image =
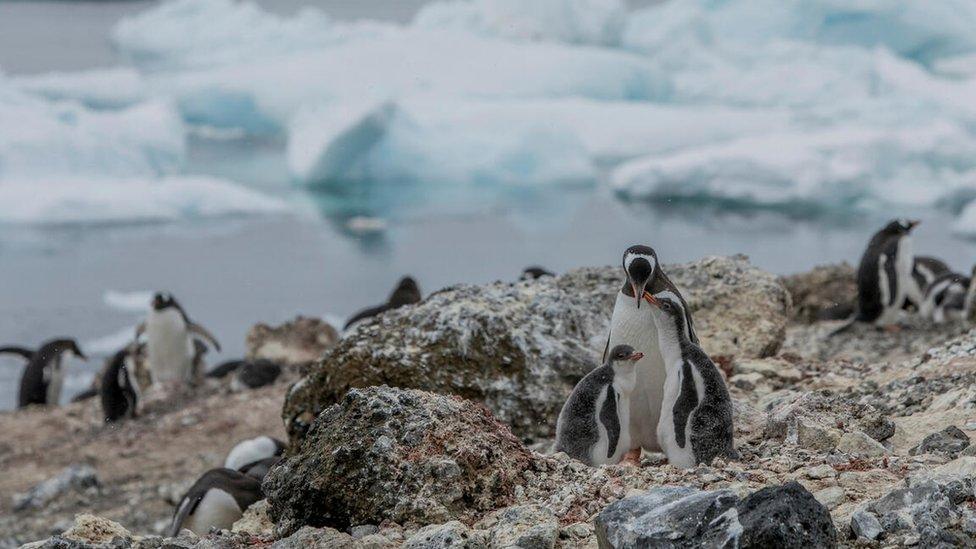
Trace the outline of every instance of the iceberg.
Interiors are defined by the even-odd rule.
[[[159,178],[33,178],[21,181],[5,179],[0,181],[0,223],[41,225],[48,224],[156,222],[211,217],[283,213],[288,208],[284,202],[224,180],[202,176],[168,176]]]
[[[455,166],[432,179],[443,180],[452,175],[462,181],[510,181],[519,172],[528,184],[553,184],[562,181],[590,181],[596,178],[595,166],[612,164],[632,157],[710,144],[776,130],[789,123],[790,115],[785,111],[763,111],[718,107],[697,108],[629,102],[603,102],[581,99],[488,101],[428,98],[405,101],[395,105],[388,102],[334,104],[301,114],[290,126],[288,145],[289,168],[294,179],[309,184],[385,174],[389,177],[427,180],[442,170],[438,166]],[[509,173],[510,166],[501,164],[496,178],[488,164],[468,161],[466,169],[456,157],[461,152],[479,156],[476,151],[459,151],[460,143],[484,143],[484,154],[525,146],[524,157],[535,157],[531,170]],[[546,144],[553,136],[534,143],[533,138],[560,133],[575,158],[553,152]],[[440,146],[425,146],[421,143],[436,143]]]
[[[420,28],[465,30],[484,35],[519,40],[545,40],[578,44],[613,46],[619,43],[627,13],[626,6],[619,0],[448,0],[424,5],[414,18],[413,25]]]
[[[147,99],[148,93],[142,78],[134,68],[116,68],[71,72],[55,72],[36,75],[12,77],[10,81],[13,86],[53,101],[73,101],[93,109],[116,109],[129,107]]]
[[[963,209],[953,223],[952,227],[953,233],[962,236],[972,238],[976,238],[976,200],[969,202]],[[976,173],[975,171],[970,179],[972,185],[969,191],[976,191]]]
[[[0,79],[0,180],[17,177],[90,174],[104,176],[150,176],[176,173],[184,166],[186,152],[184,128],[178,112],[168,102],[154,101],[118,111],[96,112],[70,102],[51,103],[5,86]]]
[[[611,175],[612,187],[625,196],[654,199],[707,199],[753,207],[775,207],[795,205],[841,208],[898,205],[934,205],[941,199],[971,182],[976,164],[976,138],[958,126],[943,121],[915,127],[894,128],[861,126],[832,127],[821,130],[803,130],[746,138],[727,143],[638,159],[621,165]]]

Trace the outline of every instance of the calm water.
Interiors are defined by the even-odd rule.
[[[214,361],[241,355],[246,331],[255,322],[280,322],[299,314],[345,317],[360,307],[382,301],[401,274],[414,274],[426,293],[454,283],[515,279],[523,267],[535,263],[559,271],[582,265],[615,264],[623,247],[638,242],[653,244],[665,261],[685,261],[709,254],[747,253],[757,265],[778,273],[795,272],[826,261],[856,261],[868,236],[884,219],[869,216],[791,217],[769,212],[737,212],[690,204],[626,204],[602,189],[500,191],[400,186],[396,188],[368,187],[345,192],[309,193],[293,187],[285,178],[283,144],[272,140],[214,141],[192,138],[189,172],[221,175],[292,200],[299,214],[289,217],[205,221],[170,224],[0,228],[0,342],[34,345],[53,336],[72,335],[84,343],[102,343],[131,329],[140,316],[110,308],[103,301],[104,292],[167,289],[179,297],[191,316],[214,331],[226,348]],[[153,2],[0,2],[0,67],[10,74],[107,66],[116,62],[105,38],[118,17],[145,9]],[[917,235],[917,250],[942,257],[967,273],[976,247],[949,235],[947,213],[911,212],[925,220]],[[323,0],[315,3],[336,16],[408,20],[421,1]],[[0,357],[0,410],[13,406],[21,362]],[[389,224],[384,232],[365,235],[349,231],[345,221],[355,213],[382,217]],[[102,361],[73,364],[65,398],[84,387]],[[269,9],[287,12],[306,2],[263,0]]]

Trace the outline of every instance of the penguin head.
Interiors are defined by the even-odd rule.
[[[644,291],[657,272],[658,262],[656,253],[652,248],[642,245],[636,245],[628,248],[623,255],[622,264],[639,309]]]
[[[539,266],[531,266],[524,269],[520,277],[521,281],[533,280],[547,276],[553,276],[555,274]]]
[[[161,311],[176,305],[176,301],[172,294],[165,292],[158,292],[154,294],[151,305],[153,310],[157,311]]]
[[[684,308],[682,302],[673,292],[668,291],[664,291],[654,295],[646,294],[644,299],[656,307],[665,317],[673,318],[683,316],[684,312]]]
[[[903,218],[899,218],[891,221],[883,230],[884,232],[895,235],[911,233],[910,232],[921,222],[917,220],[911,220]]]
[[[69,354],[87,362],[88,357],[82,352],[75,339],[68,338],[64,338],[55,340],[44,346],[52,350],[54,354]]]
[[[401,278],[389,299],[390,303],[396,306],[417,303],[421,300],[421,292],[419,286],[415,280],[409,276]]]
[[[611,351],[608,358],[609,362],[626,361],[635,362],[641,360],[644,355],[628,345],[616,345]]]

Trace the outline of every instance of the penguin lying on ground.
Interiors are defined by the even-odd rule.
[[[359,311],[348,320],[342,330],[347,330],[354,324],[360,321],[380,314],[387,311],[401,307],[405,305],[419,303],[421,300],[421,293],[419,287],[414,279],[408,276],[401,279],[386,303]]]
[[[231,388],[234,392],[249,389],[254,389],[271,384],[279,377],[283,370],[278,363],[265,359],[251,360],[234,360],[225,362],[204,374],[209,378],[223,378],[233,373]]]
[[[148,364],[153,383],[177,381],[188,382],[193,381],[194,361],[199,359],[198,352],[193,343],[194,337],[208,342],[219,351],[221,345],[210,332],[191,321],[179,303],[169,293],[161,292],[154,295],[149,314],[146,321],[136,328],[136,340],[144,333],[147,337],[147,346]]]
[[[268,458],[244,465],[238,471],[259,481],[262,482],[270,470],[279,462],[283,459],[281,456],[274,456]]]
[[[102,373],[99,391],[105,422],[112,422],[123,418],[133,418],[137,416],[141,393],[136,376],[135,360],[138,354],[137,345],[130,345],[114,354]]]
[[[915,258],[911,232],[919,222],[901,219],[892,221],[872,236],[860,262],[857,274],[858,304],[855,314],[843,325],[828,335],[832,336],[847,330],[857,322],[867,322],[879,325],[890,325],[897,321],[900,311],[915,292],[916,284],[913,274],[915,267]]]
[[[630,398],[636,384],[635,364],[644,357],[628,345],[618,345],[611,350],[605,364],[586,375],[575,387],[558,416],[556,432],[556,449],[589,465],[599,465],[607,463],[618,463],[631,448],[629,428]]]
[[[739,459],[733,443],[733,410],[730,396],[722,375],[701,347],[690,339],[686,322],[685,305],[679,296],[668,290],[652,295],[647,293],[646,298],[657,310],[654,318],[667,372],[667,377],[660,421],[657,428],[658,439],[670,463],[678,467],[687,468],[703,463],[708,464],[716,457]]]
[[[604,353],[605,361],[610,349],[621,344],[629,345],[645,356],[636,366],[637,384],[630,402],[630,427],[632,452],[626,458],[631,461],[638,462],[641,448],[653,452],[661,450],[657,437],[657,427],[661,411],[665,380],[665,368],[653,316],[653,308],[645,304],[641,307],[645,290],[655,293],[668,290],[680,297],[680,293],[664,272],[653,249],[647,246],[637,245],[626,249],[622,258],[622,266],[626,279],[617,295],[610,323],[610,331]],[[698,342],[690,312],[685,308],[685,320],[692,342]]]
[[[230,469],[239,470],[247,465],[269,458],[282,455],[286,447],[285,443],[275,438],[263,435],[254,438],[241,441],[234,446],[226,457],[224,467]]]
[[[18,407],[23,408],[31,404],[52,405],[58,405],[64,379],[63,362],[65,358],[74,356],[86,361],[87,359],[73,339],[62,338],[49,341],[45,343],[35,351],[23,347],[13,346],[0,347],[0,353],[10,353],[19,355],[26,359],[28,363],[21,378]]]
[[[928,288],[938,277],[951,272],[950,267],[944,262],[934,257],[928,256],[915,256],[912,274],[912,279],[914,284],[909,291],[909,295],[904,308],[914,305],[916,309],[920,309],[925,297],[926,292]]]
[[[966,300],[971,284],[971,279],[958,273],[948,272],[935,278],[926,289],[919,312],[922,316],[931,320],[936,324],[940,324],[950,320],[961,320],[965,318],[966,310]]]
[[[547,276],[552,277],[556,275],[554,273],[539,266],[531,266],[524,269],[520,277],[520,281],[532,280]]]
[[[229,529],[243,514],[248,507],[263,498],[260,480],[231,469],[220,468],[210,470],[203,474],[181,499],[177,507],[168,533],[170,537],[177,536],[182,529],[188,529],[200,536],[206,536],[212,528],[221,529]]]

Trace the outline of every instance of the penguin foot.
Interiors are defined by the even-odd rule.
[[[624,454],[620,464],[629,466],[640,467],[641,449],[637,448],[638,449],[633,449]]]
[[[892,324],[890,325],[886,325],[881,328],[886,332],[894,334],[902,332],[904,330],[903,326],[896,324]]]

